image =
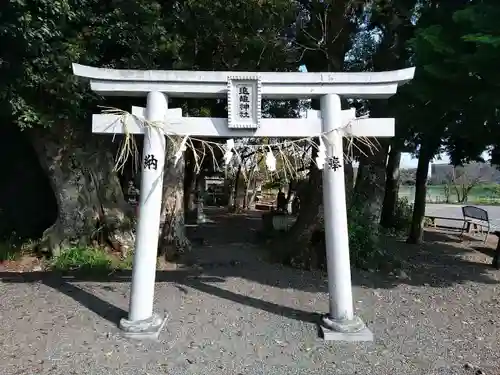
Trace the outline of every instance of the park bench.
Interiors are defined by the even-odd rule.
[[[430,225],[436,227],[436,219],[454,221],[459,221],[463,223],[460,236],[462,237],[464,232],[471,233],[484,233],[484,229],[486,229],[486,235],[484,239],[484,243],[486,242],[491,229],[491,225],[487,211],[481,208],[473,206],[463,206],[462,209],[463,218],[444,217],[432,215],[427,215],[424,217],[430,220]]]
[[[483,242],[486,243],[488,237],[490,233],[491,228],[488,213],[487,211],[481,208],[473,206],[463,206],[462,210],[464,221],[462,228],[461,235],[462,236],[465,230],[468,233],[483,233],[483,228],[487,229],[486,230],[486,234]]]

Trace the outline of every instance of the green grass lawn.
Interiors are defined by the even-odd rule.
[[[487,205],[494,204],[492,205],[500,204],[500,184],[479,184],[472,188],[468,195],[467,203],[474,204],[483,204]],[[445,185],[429,185],[427,191],[427,202],[432,203],[458,203],[458,199],[455,191],[452,187],[448,202],[447,201],[445,191]],[[406,197],[411,201],[413,201],[415,188],[414,186],[401,186],[399,195],[402,197]]]

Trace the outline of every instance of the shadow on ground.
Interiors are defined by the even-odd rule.
[[[424,237],[424,243],[417,245],[406,244],[403,240],[397,240],[393,238],[386,238],[384,245],[389,254],[402,262],[404,271],[411,277],[395,279],[381,273],[375,274],[371,279],[371,286],[377,288],[392,288],[399,284],[406,284],[416,286],[428,286],[441,288],[450,287],[457,284],[470,282],[484,284],[499,284],[498,276],[500,276],[491,265],[491,258],[492,254],[485,251],[481,252],[476,251],[477,244],[482,242],[475,238],[466,236],[461,240],[458,232],[452,231],[445,232],[433,230],[426,230]]]
[[[354,285],[376,288],[393,288],[401,284],[417,286],[448,287],[458,283],[471,282],[485,284],[498,284],[497,274],[491,265],[491,253],[474,248],[481,243],[481,239],[465,236],[461,239],[459,230],[436,230],[430,229],[425,232],[425,243],[418,245],[406,244],[404,240],[387,237],[383,239],[381,245],[388,254],[389,259],[394,259],[403,264],[403,268],[409,278],[399,276],[398,269],[391,273],[391,264],[386,271],[374,272],[353,270],[352,275]],[[266,257],[260,251],[259,247],[250,243],[255,242],[255,235],[261,228],[261,213],[255,211],[245,214],[231,215],[219,210],[209,212],[215,223],[200,230],[208,245],[193,252],[191,261],[202,265],[208,274],[221,277],[239,277],[275,287],[299,289],[311,292],[326,292],[325,272],[307,272],[270,264],[263,261],[255,261],[259,257]],[[234,246],[228,246],[228,243],[239,244]]]
[[[217,286],[231,276],[278,288],[300,290],[308,292],[327,292],[326,273],[303,271],[268,263],[262,260],[258,247],[250,242],[261,224],[258,213],[233,215],[224,214],[219,211],[211,216],[215,223],[206,226],[198,235],[204,236],[204,245],[196,247],[190,256],[198,260],[180,269],[169,271],[158,271],[156,279],[158,283],[167,282],[176,284],[179,289],[186,291],[186,287],[195,289],[207,294],[289,318],[307,322],[317,322],[319,317],[315,314],[252,297],[244,296]],[[391,255],[403,264],[404,273],[387,271],[374,272],[353,270],[352,277],[354,286],[373,288],[393,288],[401,284],[441,288],[453,286],[454,284],[470,282],[484,284],[498,284],[497,274],[490,265],[491,258],[464,245],[457,238],[457,234],[431,231],[426,232],[425,244],[416,246],[407,244],[392,238],[386,238],[382,244]],[[115,323],[122,317],[127,316],[125,311],[104,301],[74,284],[80,282],[118,283],[131,281],[131,273],[127,271],[118,271],[110,274],[108,269],[100,272],[79,272],[65,273],[43,272],[18,273],[6,272],[0,273],[0,279],[6,283],[42,283],[72,298],[104,318]],[[113,288],[112,284],[106,288]]]
[[[127,315],[125,311],[105,301],[74,284],[80,282],[118,283],[131,281],[131,271],[121,271],[110,274],[106,272],[92,274],[75,272],[69,273],[42,272],[17,273],[7,272],[0,273],[0,279],[7,283],[42,283],[68,296],[87,308],[110,322],[116,323]],[[288,318],[305,322],[315,323],[319,322],[320,316],[317,314],[279,305],[274,303],[247,296],[241,295],[218,287],[212,284],[225,281],[224,277],[218,277],[203,275],[201,270],[175,270],[171,271],[158,271],[156,279],[158,283],[168,282],[177,284],[178,289],[187,293],[186,287],[192,288],[204,293]],[[103,286],[108,290],[113,291],[113,286]]]

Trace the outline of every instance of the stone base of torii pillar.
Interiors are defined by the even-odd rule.
[[[324,316],[321,323],[319,324],[321,335],[325,341],[346,341],[350,342],[371,341],[375,340],[372,332],[359,317],[355,317],[352,321],[347,322],[343,321],[338,322],[331,320],[328,316]]]

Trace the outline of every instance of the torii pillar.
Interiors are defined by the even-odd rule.
[[[165,140],[164,132],[181,136],[234,138],[239,137],[265,137],[298,138],[324,136],[326,149],[326,166],[323,172],[323,194],[329,298],[329,310],[320,323],[324,338],[328,340],[373,340],[373,335],[360,318],[354,315],[350,267],[348,233],[343,166],[342,136],[389,137],[394,136],[394,119],[356,119],[354,110],[341,110],[340,97],[373,99],[389,97],[396,93],[397,87],[411,80],[414,75],[414,68],[379,73],[305,73],[301,72],[279,73],[180,71],[150,71],[103,69],[73,64],[73,74],[89,79],[92,90],[102,95],[147,97],[147,108],[133,107],[133,115],[123,119],[116,115],[102,114],[93,115],[93,132],[115,134],[128,133],[145,135],[137,235],[134,257],[129,317],[120,321],[120,326],[126,335],[137,338],[157,337],[166,320],[153,312],[153,305],[159,225]],[[228,118],[183,118],[180,109],[167,109],[167,96],[176,97],[228,98]],[[291,119],[267,119],[261,117],[261,99],[308,99],[320,97],[321,111],[309,111],[307,118]],[[164,125],[157,127],[144,127],[141,118]]]

